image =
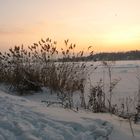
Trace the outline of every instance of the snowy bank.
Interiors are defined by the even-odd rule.
[[[2,92],[0,92],[0,140],[96,140],[105,140],[112,131],[112,125],[106,121],[104,121],[100,119],[96,119],[82,118],[77,116],[77,118],[72,116],[73,113],[69,112],[69,111],[60,109],[60,113],[61,115],[54,116],[55,110],[50,108],[49,109],[45,107],[41,104],[36,102],[30,101],[24,98],[19,97],[6,94]],[[70,116],[67,118],[65,117]]]

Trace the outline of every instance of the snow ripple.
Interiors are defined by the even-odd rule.
[[[75,122],[61,121],[53,118],[53,119],[48,116],[48,115],[40,113],[34,111],[29,107],[23,105],[23,101],[26,105],[26,100],[21,100],[21,98],[14,100],[13,98],[7,97],[8,95],[6,96],[0,96],[0,140],[106,140],[109,134],[111,133],[112,129],[112,125],[109,123],[105,121],[99,120],[92,120],[87,118],[83,118],[83,123]]]

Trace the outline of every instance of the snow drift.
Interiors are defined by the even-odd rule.
[[[26,99],[6,94],[1,92],[0,95],[0,140],[96,140],[103,140],[107,138],[108,136],[112,131],[112,125],[106,121],[103,121],[99,119],[80,118],[79,121],[75,120],[72,121],[67,119],[65,121],[65,117],[58,118],[52,117],[51,116],[50,110],[47,115],[47,108],[42,106],[41,105],[42,110],[46,110],[44,114],[43,111],[35,111],[35,109],[39,104],[33,103],[33,102]],[[63,112],[66,113],[66,111]],[[60,115],[63,116],[63,114]]]

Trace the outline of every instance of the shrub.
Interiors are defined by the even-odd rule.
[[[100,82],[95,86],[91,86],[90,91],[89,99],[88,104],[88,108],[94,112],[105,112],[106,109],[104,99],[103,84],[101,79]]]
[[[84,95],[84,88],[87,75],[88,65],[87,67],[84,55],[84,51],[75,52],[76,45],[68,42],[70,41],[65,39],[65,48],[61,48],[61,52],[58,52],[57,47],[57,42],[53,41],[49,38],[45,39],[47,40],[41,39],[38,43],[34,43],[26,49],[23,45],[21,46],[15,46],[14,48],[10,48],[8,52],[4,53],[0,53],[0,81],[10,85],[10,89],[15,91],[21,95],[26,94],[30,91],[40,91],[42,86],[48,87],[51,91],[52,94],[57,93],[58,98],[62,100],[63,103],[67,102],[67,105],[70,109],[73,105],[73,95],[75,91],[80,91],[81,103],[81,107],[86,108],[86,105]],[[90,51],[91,46],[87,49]],[[89,54],[92,55],[93,51]]]

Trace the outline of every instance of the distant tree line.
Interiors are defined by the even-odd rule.
[[[125,60],[140,60],[140,51],[139,50],[135,50],[135,51],[119,52],[109,52],[111,53],[107,52],[99,53],[92,55],[89,56],[85,59],[89,60],[104,61],[110,61]]]

